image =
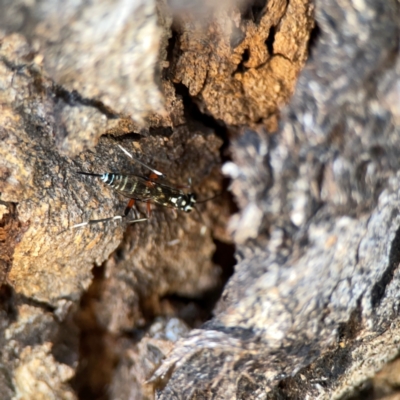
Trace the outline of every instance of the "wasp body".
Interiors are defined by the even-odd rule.
[[[180,189],[155,181],[150,178],[145,178],[141,176],[133,175],[126,175],[110,173],[103,173],[100,178],[107,184],[119,193],[127,197],[138,201],[149,202],[149,201],[163,206],[175,208],[182,211],[188,212],[192,211],[196,202],[196,197],[194,193],[185,193]]]
[[[90,220],[86,222],[74,225],[73,228],[79,227],[100,222],[121,219],[128,216],[129,212],[135,203],[135,201],[147,202],[147,213],[150,217],[150,203],[154,203],[186,212],[190,212],[195,209],[196,197],[195,193],[186,193],[178,188],[166,183],[159,182],[159,179],[165,179],[165,175],[136,159],[125,149],[121,146],[119,146],[124,153],[141,165],[152,172],[148,178],[139,175],[129,174],[106,173],[100,174],[84,172],[78,172],[79,174],[99,177],[105,183],[124,196],[131,198],[123,215],[118,215],[113,217],[97,220]],[[138,218],[129,222],[138,222],[147,220],[148,218]]]

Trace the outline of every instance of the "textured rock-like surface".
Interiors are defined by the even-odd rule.
[[[396,1],[340,2],[316,2],[316,20],[319,30],[308,64],[300,76],[294,96],[284,115],[282,129],[272,137],[246,130],[233,146],[233,161],[224,166],[224,171],[233,179],[232,188],[242,211],[231,221],[231,229],[238,245],[240,260],[211,321],[181,341],[154,377],[160,389],[158,399],[237,398],[337,398],[373,374],[398,353],[399,327],[399,216],[400,198],[398,102],[395,106],[390,99],[398,98],[399,60],[399,9]],[[198,385],[190,384],[202,376]]]
[[[308,0],[276,0],[272,1],[243,1],[237,5],[231,4],[227,7],[217,7],[191,13],[182,12],[174,25],[176,29],[175,42],[177,54],[169,72],[173,81],[185,85],[191,95],[196,99],[203,111],[210,114],[215,118],[234,125],[263,123],[270,130],[276,130],[279,110],[288,100],[292,94],[298,73],[303,66],[307,55],[307,44],[313,25],[313,7]]]
[[[147,0],[117,1],[103,0],[99,2],[45,1],[35,4],[17,0],[10,3],[5,0],[0,3],[4,11],[0,18],[0,26],[7,31],[20,31],[32,40],[44,58],[44,65],[47,72],[55,81],[70,92],[76,91],[79,96],[87,100],[96,100],[107,106],[112,114],[125,114],[134,117],[137,128],[148,125],[145,121],[155,113],[164,114],[164,125],[172,123],[165,111],[163,96],[155,77],[154,71],[158,66],[160,46],[167,39],[161,37],[169,31],[159,24],[156,2]],[[168,28],[169,18],[165,15],[164,22]]]
[[[193,298],[219,285],[219,270],[211,261],[215,249],[209,229],[203,230],[204,223],[212,224],[202,204],[203,220],[197,215],[183,215],[161,207],[153,207],[153,216],[148,222],[131,225],[125,235],[127,222],[106,223],[73,230],[70,226],[92,218],[101,218],[121,214],[127,202],[96,178],[79,175],[77,171],[105,172],[110,171],[141,174],[147,174],[131,162],[116,145],[121,144],[143,161],[165,171],[172,184],[186,184],[192,176],[193,190],[206,198],[219,189],[222,176],[218,173],[219,151],[222,141],[209,129],[197,124],[135,136],[135,140],[105,135],[94,149],[75,156],[79,149],[93,144],[93,136],[84,144],[74,144],[73,135],[80,128],[97,131],[97,136],[111,132],[124,133],[124,121],[106,113],[102,107],[71,100],[71,93],[57,86],[47,75],[39,56],[32,56],[32,49],[21,35],[13,34],[2,38],[0,48],[0,94],[1,114],[0,131],[1,255],[1,273],[3,288],[4,320],[1,342],[2,360],[8,368],[4,381],[8,391],[24,398],[61,398],[74,398],[74,392],[67,383],[77,371],[75,394],[88,389],[79,379],[79,372],[91,376],[81,364],[86,362],[86,351],[78,349],[79,335],[83,335],[80,343],[89,347],[99,337],[100,347],[119,338],[120,333],[144,326],[162,311],[162,298],[170,293]],[[104,379],[98,392],[105,391],[105,383],[119,357],[112,351],[95,354],[96,364],[86,363],[93,368],[93,374]],[[81,309],[77,310],[78,301],[90,285],[93,298],[87,297]],[[95,369],[101,364],[112,366],[103,374]],[[136,393],[142,393],[143,380],[137,380]],[[139,203],[137,213],[144,213],[147,208]],[[100,268],[104,275],[93,282],[93,275],[98,276]],[[130,340],[129,352],[134,351],[135,341]],[[109,260],[110,254],[119,246],[118,252]],[[95,382],[89,389],[94,397]]]
[[[316,27],[310,44],[313,5],[303,1],[224,2],[204,8],[176,2],[172,14],[164,2],[86,2],[70,4],[44,1],[39,4],[2,0],[0,22],[0,257],[0,346],[1,356],[0,387],[3,398],[152,398],[175,399],[338,398],[371,376],[398,352],[400,161],[399,120],[399,6],[397,1],[315,1]],[[224,136],[232,158],[224,167],[239,209],[230,221],[229,230],[236,245],[238,263],[211,320],[200,328],[220,282],[220,271],[212,261],[216,241],[228,240],[222,228],[230,209],[224,197],[198,206],[202,215],[181,215],[155,206],[150,222],[127,227],[126,222],[95,225],[74,231],[69,226],[87,220],[122,212],[127,202],[93,177],[77,175],[75,171],[142,171],[122,155],[116,144],[121,144],[145,162],[166,172],[172,183],[184,185],[191,176],[194,189],[203,200],[221,191],[220,158],[222,125],[249,123],[256,131],[245,128],[235,138]],[[289,98],[309,47],[312,52],[276,134],[264,133],[276,129],[280,106]],[[144,382],[162,362],[150,382]],[[147,208],[138,204],[138,213]]]

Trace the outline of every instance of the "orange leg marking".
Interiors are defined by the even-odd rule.
[[[175,187],[179,189],[189,189],[192,187],[189,185],[176,185]]]
[[[147,201],[147,217],[150,218],[151,216],[151,205],[150,201]]]
[[[155,181],[159,178],[157,177],[159,176],[154,173],[150,173],[149,178],[148,176],[148,180],[146,184],[149,187],[153,187],[154,185],[154,181]]]
[[[125,207],[124,216],[127,216],[134,205],[135,203],[135,199],[130,199],[128,204],[126,208]]]
[[[149,176],[149,180],[154,181],[158,179],[158,175],[154,173],[151,173]]]

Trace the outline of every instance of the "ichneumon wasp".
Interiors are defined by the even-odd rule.
[[[190,212],[195,209],[196,197],[195,193],[186,193],[179,188],[166,183],[159,182],[159,179],[166,181],[166,176],[162,173],[150,167],[134,157],[125,149],[122,146],[118,145],[121,150],[129,157],[142,166],[151,172],[148,178],[140,175],[108,173],[99,174],[79,171],[79,174],[98,177],[105,183],[124,196],[131,199],[125,209],[124,214],[102,219],[92,220],[71,226],[76,228],[96,223],[126,218],[136,201],[147,202],[147,218],[138,218],[128,222],[131,223],[145,221],[150,217],[151,211],[151,203],[155,203],[167,207],[187,212]]]

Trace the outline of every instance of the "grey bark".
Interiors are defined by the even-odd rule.
[[[179,342],[155,376],[160,384],[159,399],[338,398],[348,393],[398,354],[399,326],[399,205],[399,95],[399,2],[346,2],[324,1],[316,3],[315,17],[319,32],[306,66],[300,75],[293,99],[283,113],[281,129],[271,137],[246,130],[233,146],[233,162],[225,165],[223,170],[232,178],[232,190],[242,210],[231,222],[239,261],[211,321]]]
[[[123,140],[149,164],[152,156],[165,165],[172,181],[192,177],[205,198],[221,186],[221,178],[212,168],[218,165],[220,141],[212,130],[185,117],[182,102],[169,79],[161,79],[171,22],[168,10],[151,2],[131,2],[131,12],[118,19],[120,2],[115,7],[104,1],[105,11],[88,4],[64,11],[55,3],[41,2],[42,8],[30,8],[20,2],[1,2],[5,11],[1,16],[1,75],[0,181],[2,225],[0,231],[2,286],[1,297],[1,387],[5,398],[76,398],[78,387],[104,387],[111,398],[151,398],[153,386],[158,399],[228,399],[337,398],[345,396],[398,354],[399,329],[400,197],[399,127],[400,113],[399,1],[343,1],[323,0],[315,2],[316,29],[306,67],[300,74],[293,98],[282,112],[280,129],[273,134],[244,127],[239,137],[230,143],[232,160],[223,166],[240,211],[229,222],[238,262],[210,321],[191,332],[179,319],[174,329],[167,320],[153,321],[145,311],[168,315],[160,299],[170,292],[193,297],[213,288],[217,277],[211,261],[214,248],[210,231],[202,236],[202,221],[160,212],[145,226],[110,225],[72,233],[68,228],[97,211],[99,217],[113,215],[125,205],[123,200],[100,184],[76,177],[75,170],[130,169],[129,163],[118,155],[116,144]],[[202,216],[215,235],[227,212],[227,202],[207,204]],[[147,319],[152,322],[145,337],[129,337]],[[96,33],[104,24],[112,26],[106,39]],[[139,140],[119,136],[127,133],[142,134]],[[109,71],[117,71],[122,80],[110,79]],[[195,100],[206,113],[200,94]],[[180,239],[182,247],[168,246]],[[147,34],[153,46],[145,47]],[[75,376],[74,387],[67,382]],[[130,64],[138,67],[130,74]],[[147,389],[142,384],[150,377]],[[17,31],[23,35],[5,35]]]

